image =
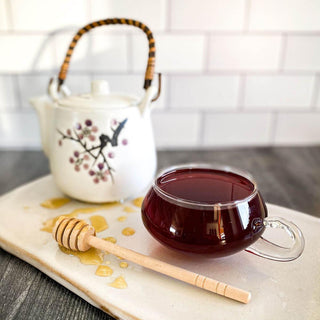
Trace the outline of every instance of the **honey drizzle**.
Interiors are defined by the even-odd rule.
[[[103,261],[103,252],[95,248],[91,248],[85,252],[73,251],[62,246],[59,246],[59,248],[63,253],[77,257],[78,257],[81,263],[87,265],[100,265]]]
[[[113,275],[113,269],[106,265],[111,263],[107,260],[104,265],[102,265],[104,256],[104,252],[95,248],[91,248],[84,252],[73,251],[64,247],[59,246],[60,251],[66,254],[74,256],[78,258],[82,264],[89,265],[98,265],[95,274],[102,277],[107,277]],[[65,216],[71,218],[78,217],[79,214],[87,214],[96,212],[102,210],[111,208],[115,206],[119,206],[118,202],[91,207],[78,208],[67,214],[62,214]],[[57,209],[70,202],[71,200],[67,198],[51,198],[40,204],[45,208],[50,209]],[[103,216],[98,215],[90,217],[90,220],[97,232],[101,232],[109,227],[107,222]],[[61,216],[59,215],[44,222],[41,231],[45,231],[51,233],[57,220]],[[109,284],[112,287],[119,289],[124,289],[128,286],[123,276],[118,276],[113,282]],[[135,231],[133,228],[127,227],[122,230],[122,234],[128,236],[134,235]],[[144,198],[138,198],[132,201],[135,206],[140,207]],[[138,211],[130,206],[125,206],[123,211],[129,213]],[[110,236],[103,239],[113,243],[117,242],[116,238]],[[120,268],[127,268],[129,263],[122,261],[119,264]],[[117,220],[121,222],[126,220],[127,216],[120,216]],[[122,260],[123,258],[117,257]]]
[[[128,285],[127,284],[125,280],[121,275],[120,277],[116,278],[113,282],[109,284],[109,286],[119,289],[123,289],[127,288]]]
[[[133,228],[129,227],[126,227],[128,228],[124,228],[122,231],[122,234],[126,236],[133,236],[131,235],[135,234],[135,230]]]
[[[117,242],[116,238],[112,237],[112,236],[108,237],[102,239],[110,242],[111,242],[115,244]]]
[[[88,207],[78,208],[72,211],[71,213],[67,214],[62,214],[53,218],[49,219],[44,222],[43,221],[43,226],[40,231],[43,231],[51,233],[53,229],[56,222],[61,215],[63,215],[70,218],[75,217],[76,217],[80,214],[84,214],[93,213],[101,210],[108,209],[109,209],[115,206],[119,206],[119,202],[115,202],[113,203],[109,203],[94,207]]]
[[[134,208],[130,206],[124,206],[123,211],[127,213],[130,213],[137,212],[137,209]]]
[[[98,233],[105,230],[109,227],[108,224],[103,216],[97,215],[96,216],[92,216],[90,217],[91,225],[96,229],[94,230]]]
[[[133,205],[135,205],[135,206],[140,208],[142,205],[142,204],[144,197],[141,197],[137,198],[132,201]]]
[[[103,277],[107,277],[112,275],[113,274],[113,270],[108,266],[104,265],[99,265],[95,273],[97,275]]]
[[[40,204],[43,207],[49,209],[57,209],[65,205],[71,201],[69,198],[52,198],[47,200],[46,200]]]

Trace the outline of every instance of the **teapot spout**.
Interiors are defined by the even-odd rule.
[[[145,94],[140,103],[139,108],[142,115],[144,115],[146,111],[147,110],[148,110],[151,105],[152,99],[155,97],[157,90],[154,86],[150,86],[145,92]]]
[[[50,133],[50,125],[49,121],[51,120],[50,112],[51,113],[53,101],[47,96],[45,94],[44,96],[34,97],[29,100],[30,104],[34,107],[38,115],[38,117],[40,124],[40,128],[42,147],[44,152],[47,157],[49,157],[49,153],[50,147],[49,143],[50,141],[49,137]]]

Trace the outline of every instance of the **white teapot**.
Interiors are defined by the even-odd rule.
[[[156,152],[150,116],[151,104],[160,95],[160,74],[158,94],[155,87],[151,86],[154,72],[155,54],[154,39],[150,30],[140,22],[133,20],[116,18],[97,21],[90,24],[79,30],[72,40],[58,78],[51,79],[49,86],[49,96],[36,97],[30,100],[39,116],[43,149],[50,162],[50,166],[56,185],[67,195],[79,200],[98,203],[103,202],[117,201],[136,196],[148,187],[152,181],[156,170]],[[127,24],[139,27],[147,34],[149,41],[149,58],[145,78],[145,95],[141,98],[136,96],[110,92],[107,81],[93,81],[91,85],[91,93],[76,95],[72,95],[63,83],[66,77],[70,59],[74,48],[77,42],[83,34],[93,28],[105,24]]]

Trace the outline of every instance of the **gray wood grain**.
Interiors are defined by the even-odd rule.
[[[165,151],[159,152],[158,157],[159,168],[181,163],[192,162],[202,162],[228,164],[249,171],[255,178],[266,201],[320,217],[320,147],[303,147],[299,148],[255,148],[208,151]],[[0,249],[0,319],[114,319],[105,313],[93,307],[31,266]],[[45,174],[49,173],[48,163],[42,152],[32,151],[0,151],[0,158],[1,171],[0,180],[0,195]]]

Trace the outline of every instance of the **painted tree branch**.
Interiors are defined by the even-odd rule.
[[[75,129],[73,129],[74,137],[71,130],[67,130],[67,134],[63,133],[61,130],[57,129],[58,132],[61,136],[62,140],[71,140],[80,144],[83,149],[77,156],[81,153],[82,154],[88,153],[94,160],[91,166],[92,169],[101,156],[102,162],[107,168],[109,174],[113,184],[114,182],[114,178],[112,172],[114,170],[110,165],[104,153],[105,148],[110,144],[112,148],[118,146],[118,140],[119,136],[127,121],[126,119],[119,123],[116,129],[112,129],[113,133],[111,139],[109,136],[102,133],[99,137],[100,143],[99,145],[93,146],[90,148],[87,147],[86,141],[83,141],[83,135],[82,137],[77,133]],[[92,152],[97,149],[98,151],[97,156]],[[101,171],[103,166],[103,165],[99,164],[98,166]],[[84,159],[80,158],[81,162]],[[81,125],[80,128],[81,130]]]

